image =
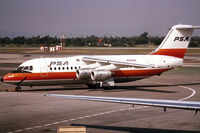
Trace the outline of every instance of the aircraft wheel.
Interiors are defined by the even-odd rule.
[[[92,88],[91,89],[93,88],[98,89],[96,88],[100,88],[100,83],[95,83],[97,84],[87,84],[88,88]]]
[[[103,87],[105,89],[103,90],[108,90],[112,89],[111,86],[107,86]]]
[[[18,86],[15,88],[16,92],[20,92],[21,91],[21,87],[19,86]]]
[[[101,85],[99,81],[98,84],[97,82],[95,88],[101,88]]]

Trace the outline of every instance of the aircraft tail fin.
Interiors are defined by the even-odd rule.
[[[184,25],[176,25],[174,26],[173,26],[164,39],[160,45],[156,50],[151,53],[151,55],[163,55],[172,56],[180,58],[183,58],[186,52],[188,46],[194,29],[200,29],[200,26]]]

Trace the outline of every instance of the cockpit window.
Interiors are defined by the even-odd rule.
[[[29,69],[31,72],[33,70],[33,66],[30,66]]]
[[[18,66],[17,70],[22,70],[23,68],[23,66],[19,67]]]
[[[29,70],[29,68],[30,67],[26,66],[22,69],[26,71],[27,70]]]
[[[12,71],[12,73],[31,73],[29,72],[33,70],[33,66],[21,66],[16,69],[17,70]]]

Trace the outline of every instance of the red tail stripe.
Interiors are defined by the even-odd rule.
[[[160,49],[154,53],[151,54],[154,55],[163,55],[172,56],[180,58],[183,58],[185,54],[187,49]]]

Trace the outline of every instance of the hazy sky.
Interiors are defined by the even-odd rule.
[[[59,35],[59,33],[65,33],[68,37],[75,36],[84,36],[93,34],[99,36],[107,35],[118,36],[131,36],[138,35],[145,31],[152,35],[166,35],[170,27],[179,23],[185,24],[200,25],[200,0],[0,0],[0,36],[10,35],[8,36],[25,35],[36,35],[40,34]],[[195,32],[195,35],[200,36],[200,32]]]

